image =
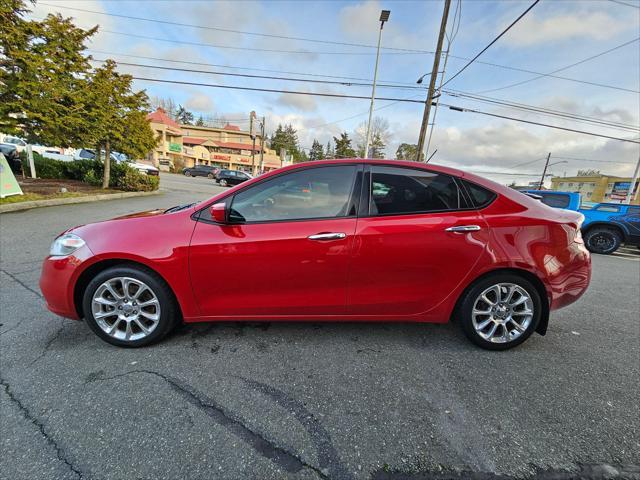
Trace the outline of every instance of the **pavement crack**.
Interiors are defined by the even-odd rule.
[[[51,346],[59,337],[65,328],[64,320],[61,319],[61,323],[60,327],[54,334],[47,342],[44,347],[41,353],[31,362],[27,365],[30,367],[43,358],[48,352]]]
[[[40,298],[43,298],[42,294],[39,292],[35,290],[19,279],[13,274],[3,269],[0,269],[0,271],[8,276],[20,285]]]
[[[285,448],[277,445],[262,434],[244,424],[239,417],[216,403],[211,399],[206,397],[189,385],[176,379],[152,370],[132,370],[127,372],[107,377],[93,377],[87,380],[85,384],[116,379],[134,374],[144,374],[153,375],[163,380],[187,401],[213,419],[219,424],[251,446],[258,453],[291,473],[297,473],[304,468],[312,470],[323,479],[329,478],[321,469],[305,462],[299,456]]]
[[[64,450],[47,431],[44,424],[33,415],[30,411],[13,392],[8,382],[0,377],[0,385],[2,385],[8,397],[12,403],[16,405],[26,420],[33,424],[37,428],[48,444],[49,444],[55,449],[57,458],[67,466],[71,472],[75,474],[77,478],[81,480],[86,478],[82,471],[76,466],[72,462],[68,457]]]

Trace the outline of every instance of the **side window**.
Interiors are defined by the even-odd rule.
[[[620,212],[620,207],[612,205],[600,205],[594,209],[595,211],[610,212],[614,213],[619,212]]]
[[[371,191],[369,213],[375,215],[431,212],[436,211],[456,210],[467,206],[459,189],[453,178],[447,175],[414,169],[382,166],[372,166],[371,171]]]
[[[230,208],[230,220],[238,222],[295,220],[342,217],[355,214],[354,209],[350,207],[351,192],[357,166],[350,165],[313,168],[282,175],[261,183],[235,195]]]
[[[472,200],[476,207],[482,208],[488,205],[495,199],[497,195],[493,192],[485,188],[479,186],[473,183],[467,181],[463,181],[466,188]]]

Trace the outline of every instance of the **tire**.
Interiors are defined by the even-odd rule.
[[[542,314],[542,301],[538,292],[532,283],[519,275],[508,273],[499,273],[482,278],[475,283],[463,294],[459,305],[457,316],[464,333],[471,342],[487,350],[506,350],[517,346],[527,340],[536,329]],[[504,300],[493,305],[482,299],[483,295],[489,301]],[[487,311],[486,315],[479,313],[474,314],[474,308],[478,311]],[[501,293],[501,299],[497,298],[498,288]],[[512,286],[513,291],[508,299]],[[523,313],[530,310],[530,314]]]
[[[584,240],[587,248],[591,253],[606,254],[610,254],[616,251],[620,246],[622,242],[622,237],[620,233],[614,229],[603,227],[594,227],[589,230],[585,236]]]
[[[210,179],[213,179],[214,177],[211,173],[206,176]]]
[[[225,179],[221,179],[220,178],[219,183],[222,187],[226,187],[228,184],[228,183]]]
[[[191,172],[187,170],[184,173],[184,175],[188,177],[192,176]]]
[[[143,267],[129,266],[117,266],[102,271],[88,284],[83,296],[83,307],[86,323],[102,340],[114,345],[124,347],[140,347],[157,342],[167,335],[179,322],[179,315],[172,291],[162,278],[154,272]],[[123,294],[125,283],[128,289],[128,295]],[[94,298],[100,299],[94,303]],[[111,291],[106,285],[111,286]],[[144,285],[146,289],[140,287]]]

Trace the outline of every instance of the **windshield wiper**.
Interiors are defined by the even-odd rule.
[[[175,206],[170,208],[164,211],[164,213],[171,213],[183,210],[191,207],[195,205],[197,203],[195,202],[190,204]]]

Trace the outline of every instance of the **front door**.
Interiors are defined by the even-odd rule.
[[[470,273],[484,251],[488,235],[486,224],[478,213],[471,208],[453,177],[420,169],[380,166],[372,166],[370,174],[365,177],[370,186],[369,207],[358,220],[351,268],[349,278],[348,313],[354,315],[413,315],[427,312],[439,304]]]
[[[321,166],[284,173],[248,187],[225,200],[229,206],[229,223],[224,225],[213,222],[206,209],[202,211],[193,235],[190,248],[190,268],[192,287],[202,315],[206,317],[253,316],[269,317],[343,315],[346,311],[346,288],[348,261],[356,224],[357,195],[353,194],[357,173],[362,168],[357,163],[337,166]]]

